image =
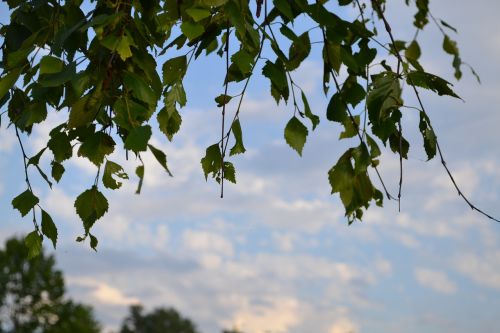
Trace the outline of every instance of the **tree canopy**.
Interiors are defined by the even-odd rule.
[[[57,228],[49,213],[42,207],[30,181],[34,171],[51,187],[64,176],[65,165],[69,159],[80,157],[87,159],[96,166],[96,179],[74,199],[75,211],[82,221],[83,233],[76,241],[90,240],[90,246],[95,249],[99,240],[91,232],[93,224],[107,213],[109,205],[102,188],[117,190],[129,176],[119,164],[108,158],[116,149],[137,160],[138,194],[141,190],[146,168],[141,157],[150,151],[171,177],[166,154],[151,143],[152,131],[160,131],[171,141],[182,126],[182,109],[188,101],[189,91],[185,91],[183,81],[193,62],[203,56],[223,63],[225,70],[222,92],[214,98],[221,115],[221,130],[217,140],[207,148],[200,165],[204,175],[220,184],[222,197],[225,182],[236,183],[236,168],[230,157],[246,152],[240,115],[248,84],[254,76],[261,75],[269,81],[270,93],[277,104],[284,103],[290,111],[283,135],[287,144],[301,156],[308,137],[322,119],[311,108],[305,93],[293,75],[313,55],[312,47],[321,47],[322,85],[327,100],[326,119],[342,127],[339,140],[348,140],[350,146],[329,170],[325,170],[332,192],[340,197],[348,223],[361,219],[371,204],[382,206],[384,198],[401,200],[403,160],[407,158],[410,146],[402,128],[420,132],[427,159],[439,158],[452,183],[469,206],[491,219],[495,219],[478,208],[462,193],[447,166],[419,90],[426,89],[439,95],[460,98],[447,80],[426,71],[418,60],[422,53],[417,34],[431,22],[442,34],[442,50],[451,57],[456,79],[461,79],[463,66],[473,69],[462,61],[457,44],[452,37],[457,29],[430,13],[428,0],[404,1],[416,11],[412,23],[416,32],[412,40],[399,40],[386,15],[386,8],[391,5],[384,0],[293,1],[197,0],[134,1],[110,0],[36,0],[28,1],[8,0],[10,21],[0,27],[0,34],[3,38],[0,85],[0,105],[15,133],[21,149],[27,189],[12,200],[12,205],[23,216],[33,214],[34,230],[25,240],[32,256],[40,252],[43,238],[47,237],[56,246]],[[46,146],[33,156],[27,155],[22,143],[35,127],[44,122],[49,112],[61,112],[66,120],[53,128]],[[399,193],[390,193],[379,173],[381,150],[380,143],[400,157]],[[416,112],[420,121],[413,127],[403,124],[403,112]],[[403,88],[416,96],[416,105],[406,105],[403,99]],[[45,153],[51,156],[50,172],[39,162]],[[240,94],[228,95],[229,85],[241,88]]]
[[[0,249],[0,333],[31,333],[35,332],[54,333],[72,332],[77,333],[100,333],[100,328],[90,307],[66,299],[62,272],[55,268],[55,258],[51,255],[47,255],[42,251],[36,258],[28,259],[28,250],[22,239],[11,238],[7,241],[4,249]]]
[[[196,326],[190,319],[185,318],[174,309],[172,308],[159,308],[155,309],[149,313],[143,314],[143,307],[139,305],[135,305],[130,307],[128,316],[124,320],[120,333],[198,333]]]

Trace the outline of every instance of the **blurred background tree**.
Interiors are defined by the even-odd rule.
[[[143,314],[143,307],[140,305],[132,305],[129,310],[129,315],[124,320],[120,333],[198,333],[196,326],[191,320],[180,315],[178,311],[172,308],[157,308],[149,313]]]
[[[42,246],[40,255],[28,260],[28,249],[25,245],[22,238],[11,238],[6,241],[4,248],[0,248],[0,333],[101,333],[101,326],[95,318],[92,307],[74,301],[66,297],[63,273],[57,269],[54,256],[46,254]],[[156,308],[146,314],[142,305],[132,305],[129,309],[129,314],[124,319],[119,333],[200,333],[193,321],[182,315],[174,308]],[[236,329],[222,330],[222,333],[243,333]]]
[[[54,255],[46,255],[42,250],[39,256],[28,260],[28,250],[22,240],[13,238],[6,241],[5,248],[0,249],[0,333],[61,333],[65,332],[78,333],[100,333],[100,327],[93,314],[91,307],[80,304],[66,298],[62,272],[56,269]]]

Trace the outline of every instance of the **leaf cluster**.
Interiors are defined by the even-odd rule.
[[[40,252],[43,236],[48,238],[56,245],[57,229],[49,214],[42,208],[29,183],[28,171],[33,167],[50,186],[64,177],[66,161],[78,157],[86,158],[96,166],[96,181],[75,198],[74,207],[83,224],[83,234],[77,241],[89,240],[94,250],[98,242],[90,229],[108,211],[109,205],[102,188],[116,191],[129,176],[122,166],[108,157],[117,150],[136,157],[138,164],[135,172],[139,179],[137,194],[141,191],[145,170],[141,156],[149,151],[171,177],[166,154],[152,144],[153,133],[158,130],[171,142],[182,125],[181,109],[188,101],[183,82],[192,62],[201,56],[218,55],[225,65],[224,92],[215,98],[216,106],[222,110],[222,137],[207,149],[200,163],[206,179],[210,176],[223,186],[225,180],[236,183],[236,168],[228,158],[245,152],[240,112],[246,89],[253,75],[260,72],[269,82],[270,94],[277,103],[292,105],[293,111],[284,129],[284,140],[301,156],[308,136],[320,124],[320,116],[314,113],[299,82],[294,82],[293,75],[311,55],[316,43],[321,48],[322,78],[323,90],[329,101],[325,117],[342,128],[338,139],[356,141],[354,147],[345,151],[327,174],[333,193],[339,193],[349,222],[359,219],[372,202],[382,206],[383,194],[373,183],[370,170],[378,173],[380,144],[386,145],[403,159],[408,157],[410,143],[405,139],[401,124],[405,112],[410,112],[403,102],[402,93],[404,84],[458,98],[449,82],[424,70],[419,61],[422,53],[418,40],[398,41],[393,39],[384,13],[387,2],[374,0],[369,3],[349,0],[309,2],[305,0],[267,0],[254,7],[253,2],[242,0],[89,1],[73,0],[21,1],[9,0],[10,22],[0,27],[0,34],[4,41],[1,48],[0,107],[6,108],[9,124],[22,134],[29,135],[34,127],[44,122],[48,112],[60,112],[66,115],[65,121],[52,129],[46,147],[30,158],[24,154],[27,189],[11,202],[23,217],[32,211],[35,230],[25,240],[33,256]],[[405,1],[416,10],[413,25],[418,32],[432,20],[443,33],[443,50],[452,56],[456,79],[460,78],[462,63],[457,45],[444,30],[455,31],[448,23],[434,19],[429,10],[429,0]],[[419,126],[428,158],[433,158],[438,150],[436,136],[426,111],[421,109]],[[342,18],[342,6],[351,6],[360,13],[354,20]],[[51,160],[50,178],[39,165],[42,154]],[[229,84],[242,87],[242,93],[233,96],[228,94]],[[391,36],[389,43],[379,41],[384,26]],[[229,118],[231,101],[237,101],[237,106]],[[382,180],[385,196],[391,197]],[[377,55],[385,59],[376,64]],[[397,69],[388,65],[397,61]],[[36,217],[41,216],[41,228]]]

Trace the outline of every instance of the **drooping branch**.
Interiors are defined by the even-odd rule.
[[[463,192],[458,185],[453,175],[448,167],[438,140],[436,139],[436,143],[437,151],[439,155],[441,164],[445,170],[448,176],[454,187],[457,191],[459,196],[467,203],[472,210],[476,211],[489,219],[500,223],[500,220],[485,212],[472,203],[469,199]],[[384,12],[380,6],[379,0],[372,0],[376,10],[383,22],[386,31],[390,39],[393,46],[395,47],[396,43],[391,27],[388,21],[385,16]],[[421,110],[428,118],[428,114],[425,108],[416,85],[413,80],[411,76],[408,75],[407,71],[403,68],[409,83],[416,97]],[[394,55],[397,59],[399,63],[403,63],[403,59],[399,52],[395,52]],[[432,126],[429,122],[428,126],[429,126],[433,132],[434,130]]]

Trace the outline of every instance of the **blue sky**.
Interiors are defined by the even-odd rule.
[[[224,199],[219,199],[219,190],[214,182],[205,182],[199,162],[206,146],[218,140],[220,114],[212,98],[222,92],[222,77],[212,63],[200,62],[188,75],[186,84],[190,103],[182,112],[183,120],[181,131],[172,144],[160,135],[154,137],[156,145],[165,149],[174,178],[168,178],[152,156],[146,156],[146,177],[142,195],[136,197],[134,176],[119,192],[106,192],[111,206],[109,213],[93,228],[100,241],[97,254],[73,240],[83,232],[73,208],[74,197],[93,182],[95,168],[84,160],[68,163],[68,173],[51,192],[42,182],[35,182],[43,204],[51,212],[61,232],[56,256],[59,266],[65,273],[69,296],[94,306],[98,317],[108,329],[116,329],[130,304],[141,302],[149,309],[155,306],[173,306],[198,323],[202,332],[213,333],[234,325],[248,333],[279,332],[355,333],[364,332],[493,332],[500,324],[500,226],[472,212],[457,195],[438,161],[424,162],[425,156],[417,137],[418,123],[410,111],[405,115],[407,132],[413,131],[416,140],[405,167],[402,209],[399,214],[396,202],[386,202],[384,208],[372,208],[362,223],[347,226],[339,199],[331,194],[326,175],[346,143],[338,143],[339,128],[324,119],[317,130],[309,137],[301,159],[284,141],[282,131],[292,112],[292,107],[277,107],[268,93],[268,82],[258,79],[250,88],[241,116],[247,154],[234,158],[239,184],[226,186]],[[467,72],[454,88],[465,102],[422,93],[449,165],[465,193],[480,207],[496,216],[500,216],[500,160],[498,156],[500,88],[500,23],[497,18],[500,3],[490,0],[463,2],[433,0],[431,6],[432,12],[459,28],[458,40],[463,59],[474,66],[481,76],[481,86]],[[0,240],[31,231],[31,222],[12,210],[10,200],[24,189],[21,156],[12,131],[4,123],[0,131],[0,213]],[[423,65],[430,71],[452,80],[451,58],[441,51],[442,36],[434,27],[420,36],[423,47]],[[293,78],[305,88],[315,112],[323,115],[327,101],[321,93],[321,65],[312,58]],[[398,39],[410,39],[414,32],[409,27],[410,15],[399,8],[387,13]],[[49,131],[64,115],[54,114],[25,141],[32,153],[38,151],[46,140]],[[388,153],[383,161],[381,171],[393,192],[397,189],[398,161]],[[129,161],[125,168],[133,176],[134,161]],[[123,160],[123,156],[115,155],[114,160]]]

